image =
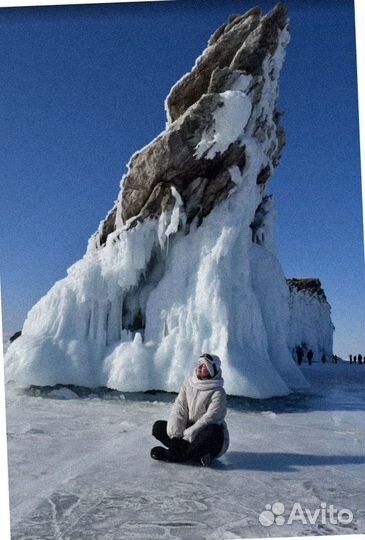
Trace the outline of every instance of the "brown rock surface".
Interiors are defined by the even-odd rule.
[[[174,199],[170,193],[173,186],[182,198],[187,226],[196,218],[198,224],[222,201],[229,196],[235,186],[228,169],[236,164],[243,171],[246,163],[245,146],[238,140],[234,140],[223,153],[217,152],[212,159],[207,159],[205,154],[197,156],[197,145],[208,130],[214,128],[215,114],[220,107],[224,107],[222,93],[233,89],[240,76],[250,76],[248,87],[245,91],[254,106],[260,102],[263,79],[263,63],[266,57],[273,55],[279,44],[280,33],[288,24],[286,8],[279,3],[270,13],[262,17],[260,8],[254,8],[242,16],[234,15],[210,38],[208,47],[197,61],[191,72],[184,76],[172,89],[167,99],[167,107],[171,122],[166,130],[152,142],[131,158],[127,174],[123,178],[121,194],[116,205],[121,205],[120,214],[125,227],[129,228],[148,218],[157,218],[164,211],[168,211],[173,207]],[[268,156],[271,166],[266,166],[258,176],[257,183],[266,184],[274,167],[278,164],[285,139],[284,130],[279,126],[280,114],[276,110],[270,120],[263,114],[257,116],[254,136],[261,142],[270,137],[272,130],[276,130],[277,145],[271,148]],[[96,244],[101,247],[109,234],[115,230],[116,206],[109,213],[97,234]]]

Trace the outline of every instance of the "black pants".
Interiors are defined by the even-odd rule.
[[[170,450],[172,460],[181,462],[186,461],[199,461],[201,457],[209,453],[212,458],[216,457],[221,451],[224,441],[223,425],[214,424],[210,424],[199,431],[192,443],[180,438],[170,438],[167,434],[167,421],[159,420],[154,423],[151,434]]]

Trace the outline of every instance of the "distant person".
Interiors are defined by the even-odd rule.
[[[321,359],[322,363],[325,363],[326,361],[326,357],[324,353],[323,352]]]
[[[307,354],[307,358],[309,366],[310,365],[312,365],[313,356],[313,352],[310,348]]]
[[[298,345],[296,348],[296,352],[298,365],[302,365],[301,364],[303,360],[304,352],[302,347]]]
[[[353,362],[352,354],[349,355],[350,363],[351,365]]]
[[[212,459],[225,453],[229,444],[229,436],[227,426],[224,420],[226,413],[226,394],[223,387],[224,383],[221,370],[221,362],[218,356],[206,353],[200,356],[191,377],[184,382],[174,403],[167,422],[161,419],[154,423],[152,433],[166,448],[158,446],[151,449],[151,455],[153,459],[171,462],[179,462],[192,461],[197,462],[205,466],[209,465]]]
[[[360,353],[358,356],[358,363],[361,364],[362,362],[362,356]]]

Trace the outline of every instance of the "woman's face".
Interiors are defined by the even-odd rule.
[[[197,366],[196,371],[198,378],[205,379],[210,377],[209,371],[204,363],[202,363]]]

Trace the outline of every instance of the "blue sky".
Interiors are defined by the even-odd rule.
[[[164,99],[173,83],[189,70],[213,31],[233,13],[242,13],[257,3],[244,0],[178,0],[170,2],[4,9],[0,10],[0,183],[1,270],[5,333],[12,333],[21,327],[27,312],[85,251],[87,241],[116,199],[120,180],[130,156],[165,128]],[[365,353],[365,295],[354,20],[352,1],[346,0],[288,0],[292,37],[282,75],[280,107],[286,113],[282,120],[287,132],[288,143],[271,183],[278,211],[277,230],[278,254],[287,277],[320,277],[330,302],[335,326],[335,353],[342,355],[358,352]],[[260,4],[266,12],[276,3],[264,0]]]

